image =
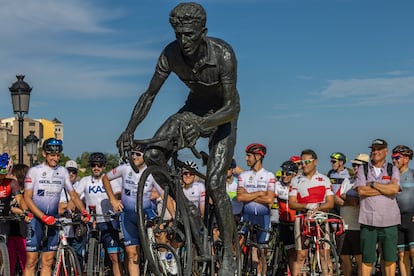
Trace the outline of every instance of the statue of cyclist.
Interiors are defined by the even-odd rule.
[[[215,205],[215,211],[225,249],[224,258],[219,275],[231,275],[233,270],[232,243],[234,228],[231,205],[225,190],[226,174],[231,162],[236,141],[237,120],[240,108],[239,97],[236,86],[237,74],[237,63],[235,55],[230,45],[218,38],[207,37],[206,16],[204,8],[196,2],[179,3],[170,13],[170,23],[175,32],[176,40],[167,45],[160,56],[148,88],[140,97],[136,104],[126,129],[121,135],[117,142],[117,146],[121,151],[125,150],[124,145],[130,143],[137,126],[141,123],[148,113],[155,97],[172,71],[186,84],[190,91],[184,106],[175,114],[168,118],[156,133],[154,137],[164,137],[170,135],[176,135],[178,139],[180,148],[194,146],[199,137],[209,137],[209,151],[210,157],[207,164],[207,173],[206,188]],[[144,158],[148,165],[155,164],[164,165],[171,156],[172,146],[168,141],[162,141],[154,144],[146,152]],[[194,215],[192,225],[197,223]]]

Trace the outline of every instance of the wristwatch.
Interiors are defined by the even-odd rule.
[[[371,188],[375,188],[374,187],[375,182],[373,181],[371,181],[370,186]]]

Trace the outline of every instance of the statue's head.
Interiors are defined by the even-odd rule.
[[[178,4],[170,13],[170,22],[175,32],[177,41],[180,45],[183,54],[187,56],[191,56],[195,54],[198,50],[207,33],[207,28],[205,27],[206,21],[206,13],[204,9],[200,4],[192,2],[187,2]]]
[[[176,6],[170,13],[170,23],[176,32],[177,31],[199,30],[201,31],[205,27],[206,21],[206,13],[204,9],[200,4],[192,2],[184,2],[186,3],[181,3]]]

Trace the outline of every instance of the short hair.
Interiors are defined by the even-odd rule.
[[[311,149],[306,149],[301,152],[301,156],[306,155],[311,155],[313,159],[317,159],[317,154]]]
[[[170,17],[169,19],[170,23],[174,29],[178,27],[184,27],[186,26],[191,27],[195,25],[200,28],[205,27],[206,21],[206,13],[204,9],[200,4],[193,2],[184,2],[186,3],[181,3],[176,6],[170,13]]]

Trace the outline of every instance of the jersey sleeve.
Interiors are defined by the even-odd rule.
[[[69,173],[65,167],[64,170],[64,180],[66,192],[68,193],[74,190],[72,183],[71,184]]]
[[[126,165],[121,165],[115,168],[114,168],[106,173],[106,175],[111,182],[113,180],[119,178],[123,176],[123,172],[125,171]]]
[[[35,173],[34,168],[30,168],[27,173],[25,178],[24,183],[25,190],[32,190],[34,189],[35,177]]]
[[[79,182],[75,189],[75,190],[80,196],[84,195],[86,187],[86,183],[87,184],[85,180],[86,180],[86,178],[82,178]]]

